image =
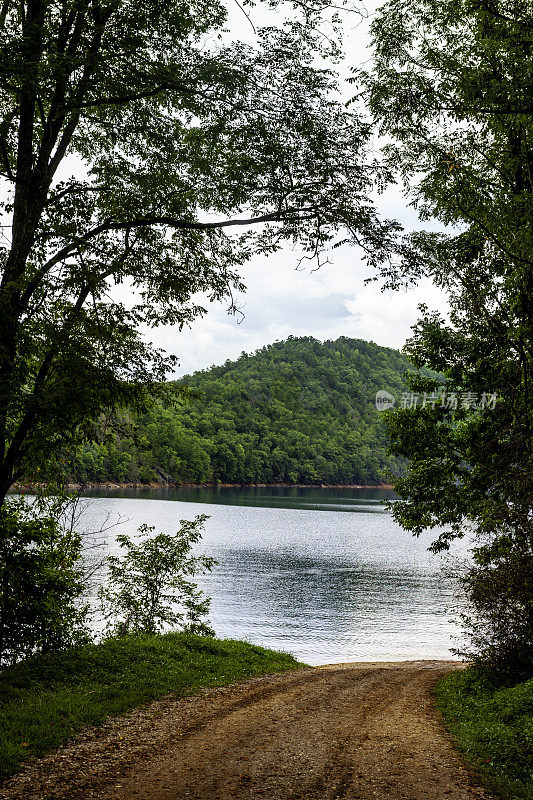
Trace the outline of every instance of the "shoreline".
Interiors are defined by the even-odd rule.
[[[332,489],[373,489],[394,490],[393,486],[389,484],[372,485],[352,484],[304,484],[282,483],[225,483],[221,482],[211,483],[191,483],[157,482],[144,483],[140,482],[117,482],[104,482],[66,483],[65,488],[71,490],[98,489],[120,489],[139,488],[162,489],[195,489],[204,488],[208,489],[233,488],[265,488],[272,487],[277,488]],[[13,485],[13,489],[32,490],[42,488],[51,485],[46,483],[20,481]]]

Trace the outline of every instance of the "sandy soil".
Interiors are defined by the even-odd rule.
[[[459,665],[455,662],[418,662],[333,665],[253,679],[220,689],[204,691],[200,696],[178,700],[170,696],[148,706],[110,720],[103,727],[88,731],[53,755],[36,762],[2,788],[0,798],[35,800],[97,798],[101,800],[253,800],[264,798],[271,800],[438,800],[470,800],[490,797],[474,782],[450,744],[432,704],[431,690],[437,678]]]

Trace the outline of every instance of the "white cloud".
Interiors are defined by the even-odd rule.
[[[418,318],[417,305],[423,301],[433,308],[446,309],[445,296],[428,281],[409,291],[382,292],[378,283],[364,284],[369,271],[358,257],[357,251],[344,248],[336,251],[334,263],[325,265],[318,271],[295,270],[297,259],[292,252],[279,253],[266,259],[258,257],[243,273],[248,292],[236,298],[245,316],[229,316],[223,304],[210,304],[206,317],[195,321],[192,327],[181,332],[167,327],[152,332],[151,337],[158,345],[178,355],[181,364],[176,374],[181,375],[235,358],[243,351],[249,352],[290,335],[315,337],[322,340],[345,336],[370,340],[384,346],[401,348],[410,334],[411,327]]]
[[[242,272],[247,292],[237,299],[245,317],[228,316],[222,304],[211,304],[205,317],[196,321],[191,328],[181,332],[169,329],[160,329],[149,334],[155,342],[180,358],[180,366],[176,374],[181,375],[235,358],[243,351],[250,352],[265,345],[292,335],[299,336],[310,335],[323,340],[345,336],[370,340],[382,345],[400,349],[411,334],[411,327],[418,318],[417,304],[424,302],[430,307],[446,312],[447,306],[445,295],[427,280],[409,291],[382,292],[378,283],[365,284],[365,278],[371,277],[358,250],[344,247],[330,253],[331,262],[314,272],[309,269],[296,270],[298,256],[289,249],[270,257],[254,259]],[[340,67],[343,78],[349,77],[349,66],[369,66],[370,52],[369,24],[381,0],[366,0],[368,18],[362,20],[356,15],[346,16],[346,62]],[[417,215],[404,196],[400,186],[392,186],[374,199],[382,217],[398,219],[407,230],[418,227]],[[249,23],[235,8],[230,18],[231,33],[236,38],[252,39]],[[425,224],[425,228],[438,230],[440,226]],[[348,98],[353,90],[347,85],[345,94]]]

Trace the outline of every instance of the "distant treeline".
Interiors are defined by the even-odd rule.
[[[157,398],[147,413],[122,412],[98,422],[96,439],[62,454],[62,471],[71,482],[120,482],[337,483],[374,484],[383,482],[385,470],[397,471],[401,466],[387,451],[387,437],[374,401],[376,391],[384,388],[398,395],[403,389],[402,376],[411,366],[399,352],[367,342],[344,337],[323,343],[311,337],[289,338],[248,355],[244,353],[236,360],[194,374],[169,385],[165,399]],[[179,399],[181,386],[193,390],[189,399]]]

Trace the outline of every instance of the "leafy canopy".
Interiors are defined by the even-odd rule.
[[[384,179],[383,171],[367,159],[368,125],[347,110],[337,97],[335,74],[320,66],[322,57],[337,58],[338,43],[319,28],[329,5],[321,0],[292,3],[285,20],[275,1],[270,3],[278,24],[258,29],[254,44],[229,42],[224,30],[228,14],[222,2],[149,0],[140,4],[119,0],[5,0],[0,17],[0,173],[8,196],[2,207],[9,238],[0,255],[0,497],[28,463],[37,464],[101,408],[143,396],[144,386],[161,379],[175,360],[149,347],[138,328],[162,324],[185,325],[204,310],[197,300],[200,292],[212,299],[231,299],[233,290],[241,286],[238,270],[254,253],[271,253],[285,242],[296,244],[306,256],[318,259],[324,247],[346,239],[359,243],[373,262],[386,257],[397,225],[379,222],[368,196],[372,186]]]
[[[391,422],[394,450],[411,459],[411,470],[398,486],[405,501],[398,504],[396,515],[416,533],[426,526],[446,525],[453,536],[462,532],[467,518],[491,533],[508,526],[526,525],[532,498],[531,391],[533,372],[533,220],[531,215],[533,183],[533,105],[531,3],[521,0],[510,4],[487,0],[454,0],[444,6],[430,0],[416,0],[407,7],[393,0],[383,6],[373,26],[376,60],[373,74],[367,78],[371,105],[383,133],[393,138],[385,150],[390,168],[398,170],[423,220],[433,218],[450,227],[443,233],[417,232],[404,238],[401,261],[383,273],[389,285],[413,282],[426,273],[447,291],[451,308],[449,319],[425,307],[405,352],[414,360],[446,375],[448,391],[497,392],[500,399],[493,413],[460,408],[398,413]]]

